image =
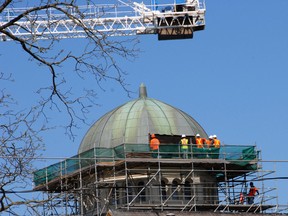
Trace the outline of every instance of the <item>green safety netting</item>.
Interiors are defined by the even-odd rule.
[[[208,158],[217,159],[219,158],[219,154],[220,148],[201,148],[193,147],[192,149],[193,153],[193,157],[196,158]]]
[[[148,144],[123,144],[113,148],[95,148],[69,158],[60,162],[34,172],[34,184],[37,186],[47,183],[52,180],[72,173],[96,163],[119,160],[123,159],[126,157],[152,157],[152,152],[151,152]],[[258,158],[258,153],[255,149],[255,146],[227,145],[221,146],[221,148],[200,148],[190,145],[187,151],[188,158],[201,159],[220,159],[227,160],[237,165],[245,167],[251,161]],[[183,152],[179,144],[161,144],[158,153],[160,158],[182,158]]]
[[[250,161],[255,159],[258,158],[258,153],[255,149],[255,146],[230,146],[229,145],[221,147],[221,152],[220,150],[219,158],[227,160],[239,165],[244,166],[248,164],[249,164]]]

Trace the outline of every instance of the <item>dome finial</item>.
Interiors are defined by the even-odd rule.
[[[146,98],[147,96],[147,92],[146,87],[144,83],[141,83],[139,90],[139,97],[142,98]]]

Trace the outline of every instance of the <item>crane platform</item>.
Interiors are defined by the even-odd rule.
[[[26,40],[36,40],[74,38],[86,38],[88,32],[98,37],[109,36],[122,36],[152,34],[157,34],[159,40],[165,40],[193,38],[193,32],[205,29],[205,14],[206,10],[204,0],[178,0],[172,3],[159,4],[155,2],[150,4],[128,1],[117,0],[115,4],[94,4],[79,6],[63,5],[57,5],[54,7],[43,7],[43,9],[27,8],[8,8],[3,11],[0,16],[0,25],[3,29],[0,32],[0,41],[9,41],[16,37]]]

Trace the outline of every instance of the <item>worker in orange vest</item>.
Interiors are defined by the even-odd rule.
[[[153,153],[152,152],[152,157],[154,158],[158,158],[157,157],[159,153],[159,148],[160,142],[158,138],[156,138],[155,134],[152,134],[151,137],[150,144],[150,148]]]
[[[184,133],[181,137],[180,144],[181,146],[182,158],[187,159],[188,157],[187,152],[188,154],[188,139],[187,139],[185,134]]]
[[[250,188],[249,192],[247,196],[247,203],[249,204],[253,204],[254,202],[254,198],[256,194],[259,195],[259,190],[254,186],[253,182],[250,182]]]
[[[213,135],[213,146],[216,148],[220,148],[220,145],[221,143],[219,139],[218,140],[216,135]]]
[[[212,145],[213,147],[214,141],[213,137],[214,136],[210,135],[208,140],[207,138],[206,141],[207,148],[210,148]]]
[[[197,148],[203,148],[204,142],[205,139],[200,137],[200,134],[196,134],[196,144]]]

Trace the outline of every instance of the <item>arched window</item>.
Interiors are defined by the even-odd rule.
[[[167,198],[167,184],[165,180],[161,180],[161,190],[162,200],[166,200]]]
[[[186,200],[190,200],[192,197],[191,182],[187,180],[186,179],[184,186],[184,199]]]
[[[172,181],[172,188],[171,193],[173,194],[172,197],[173,200],[178,200],[179,198],[179,190],[178,186],[179,184],[179,180],[175,179]]]

